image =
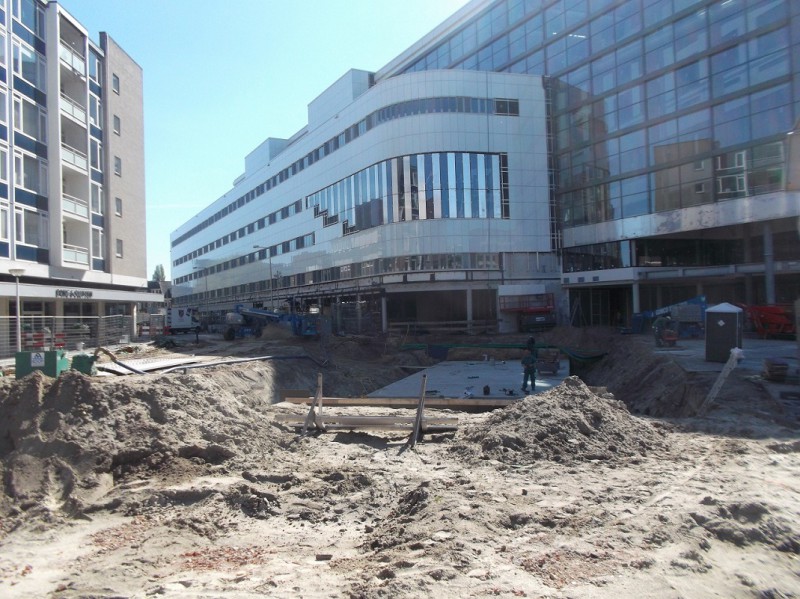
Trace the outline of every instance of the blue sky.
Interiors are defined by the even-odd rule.
[[[307,123],[307,104],[349,69],[378,70],[465,4],[467,0],[308,0],[304,1],[238,0],[223,3],[218,0],[60,0],[60,4],[85,26],[93,40],[99,41],[99,31],[105,31],[143,68],[144,88],[148,258],[147,275],[150,279],[157,264],[162,264],[170,278],[169,235],[174,229],[231,188],[232,181],[244,172],[244,157],[267,137],[289,137]]]

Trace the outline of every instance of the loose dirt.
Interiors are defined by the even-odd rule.
[[[21,380],[0,379],[0,465],[4,479],[0,503],[0,594],[4,597],[524,597],[797,597],[800,544],[800,423],[751,380],[754,373],[736,372],[707,417],[693,415],[715,377],[688,375],[666,356],[653,354],[644,338],[624,337],[606,329],[558,329],[537,337],[538,342],[605,350],[608,356],[552,389],[490,413],[430,411],[460,419],[457,433],[428,436],[411,450],[403,433],[354,431],[303,436],[275,419],[278,414],[306,415],[306,407],[281,402],[283,389],[314,391],[318,371],[330,396],[362,396],[434,361],[422,351],[401,351],[398,341],[337,337],[304,344],[276,333],[267,339],[190,343],[170,351],[132,345],[132,357],[196,353],[228,358],[276,356],[282,357],[164,374],[90,377],[71,370],[54,380],[35,372]],[[340,408],[348,413],[368,415],[396,413],[382,408]],[[449,359],[477,359],[482,350],[458,349]],[[497,358],[518,359],[519,349],[495,350]]]

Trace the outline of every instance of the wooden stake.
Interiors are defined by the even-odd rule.
[[[412,434],[409,445],[412,449],[416,444],[418,439],[422,432],[423,419],[427,374],[422,374],[421,387],[416,417]]]
[[[325,427],[322,418],[322,373],[318,373],[317,378],[317,388],[315,396],[305,420],[304,425],[302,430],[302,434],[305,435],[309,427],[312,423],[320,430],[325,431]],[[319,414],[316,410],[317,405],[319,405]]]

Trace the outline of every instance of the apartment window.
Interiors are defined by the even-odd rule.
[[[14,157],[14,167],[15,185],[42,195],[47,195],[47,164],[36,157],[19,152],[15,152]]]
[[[5,65],[6,63],[6,38],[5,33],[0,33],[0,64]]]
[[[14,40],[13,45],[12,64],[14,73],[22,78],[42,91],[46,91],[46,62],[43,56],[39,55],[36,51],[19,41]]]
[[[4,146],[0,146],[0,181],[7,182],[8,180],[8,148]]]
[[[122,199],[116,196],[115,201],[115,213],[116,215],[121,217],[122,215]]]
[[[20,96],[14,96],[13,109],[15,129],[34,139],[44,142],[46,142],[46,111],[35,104]]]
[[[89,52],[89,73],[90,79],[99,84],[102,84],[100,77],[100,59],[94,52]]]
[[[114,158],[114,173],[119,176],[121,176],[122,172],[122,159],[116,156]]]
[[[93,213],[103,214],[103,192],[102,188],[98,185],[93,183],[91,186],[91,209]]]
[[[10,212],[9,205],[5,203],[0,203],[0,239],[8,241],[9,239],[9,223],[8,221]]]
[[[112,74],[112,88],[115,93],[119,94],[120,92],[120,82],[119,78],[116,74]]]
[[[49,231],[47,214],[23,208],[17,208],[15,214],[15,219],[16,239],[18,243],[43,248],[47,248]]]
[[[116,239],[116,257],[121,258],[123,257],[123,241],[120,239]]]
[[[12,13],[14,17],[30,30],[38,36],[43,39],[45,34],[44,10],[36,0],[12,0]]]
[[[98,127],[102,127],[102,105],[99,99],[95,95],[90,95],[89,100],[90,111],[89,109],[90,122],[93,126]]]
[[[102,229],[94,228],[92,230],[92,253],[93,257],[99,259],[103,259],[105,255],[104,248],[104,234]]]
[[[119,116],[115,115],[113,117],[113,129],[115,134],[120,135],[121,133],[121,120]]]
[[[103,170],[102,157],[102,147],[99,141],[91,138],[90,145],[90,164],[93,169],[99,170]]]

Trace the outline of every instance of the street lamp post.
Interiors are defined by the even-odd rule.
[[[21,268],[9,269],[9,273],[15,278],[16,298],[16,352],[22,352],[21,335],[21,310],[19,286],[19,278],[24,275],[25,270]]]
[[[275,309],[274,304],[274,282],[272,268],[271,256],[271,252],[270,248],[258,245],[254,245],[253,248],[256,249],[265,249],[268,259],[269,268],[270,288],[270,299],[271,309],[274,313]]]

